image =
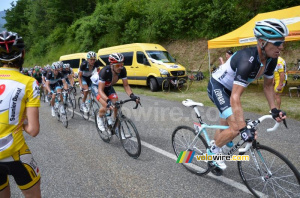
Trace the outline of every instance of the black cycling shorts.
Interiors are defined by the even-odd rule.
[[[220,113],[220,117],[224,119],[225,119],[232,115],[232,109],[230,103],[230,101],[231,91],[227,89],[220,83],[213,78],[211,76],[207,89],[208,95],[211,100],[217,107]]]
[[[12,175],[14,177],[15,181],[21,190],[25,190],[30,188],[36,184],[40,179],[40,172],[38,167],[37,164],[33,158],[31,153],[26,143],[24,143],[23,147],[17,152],[11,156],[7,158],[0,160],[0,191],[6,188],[9,184],[8,175]]]

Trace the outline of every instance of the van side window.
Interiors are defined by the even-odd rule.
[[[132,65],[133,57],[133,52],[124,52],[126,53],[122,53],[124,57],[124,66],[130,66]],[[108,60],[109,55],[101,55],[100,58],[107,64],[105,65],[109,65],[110,64]]]
[[[124,66],[131,66],[133,61],[133,52],[125,52],[127,53],[122,53],[124,56]]]
[[[139,51],[137,53],[137,62],[141,64],[145,64],[143,62],[144,58],[146,58],[143,52]]]
[[[77,69],[79,67],[80,59],[74,59],[70,60],[64,60],[62,61],[64,64],[69,63],[71,68],[76,68]]]

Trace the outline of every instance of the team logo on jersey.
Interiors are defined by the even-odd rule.
[[[33,86],[33,97],[35,98],[40,96],[40,89],[37,81],[34,81]]]
[[[254,59],[254,57],[252,55],[249,60],[250,63],[252,63]]]
[[[0,85],[0,94],[1,96],[4,92],[5,90],[5,86],[6,88],[5,84],[1,84],[3,85]]]

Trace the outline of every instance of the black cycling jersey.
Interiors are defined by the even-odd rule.
[[[99,68],[100,66],[100,65],[99,61],[96,61],[92,69],[93,70],[89,70],[88,62],[87,61],[83,61],[81,65],[80,66],[80,71],[82,72],[82,76],[85,77],[91,77],[95,68]]]
[[[70,68],[69,70],[65,70],[64,68],[62,71],[62,73],[65,79],[66,77],[67,79],[68,75],[72,74],[72,69]]]
[[[238,51],[233,55],[222,65],[212,74],[212,77],[220,83],[226,88],[231,91],[233,84],[237,84],[246,87],[252,82],[261,76],[257,76],[261,67],[263,66],[259,59],[257,47],[252,47],[250,48],[246,48],[242,50]],[[268,58],[267,62],[263,73],[266,78],[273,78],[274,71],[277,64],[277,58]]]
[[[51,86],[51,84],[54,84],[60,81],[61,82],[62,82],[63,76],[63,74],[59,72],[58,73],[58,74],[55,78],[53,71],[49,71],[47,74],[46,78],[48,82],[49,81]]]
[[[111,68],[111,66],[109,65],[105,67],[99,72],[99,81],[101,82],[105,82],[105,87],[109,87],[113,85],[112,82],[113,74]],[[125,67],[123,67],[123,68],[119,74],[118,75],[118,80],[121,79],[126,79],[127,77],[127,72]]]

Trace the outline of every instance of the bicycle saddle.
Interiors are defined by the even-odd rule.
[[[183,105],[188,107],[197,106],[205,106],[201,103],[195,102],[194,101],[190,99],[187,99],[183,101],[182,102]]]

